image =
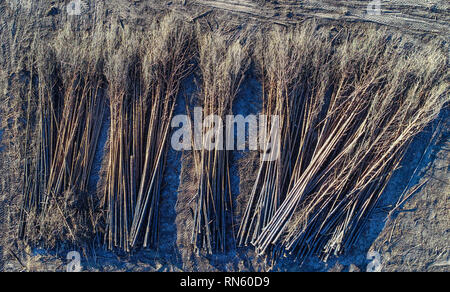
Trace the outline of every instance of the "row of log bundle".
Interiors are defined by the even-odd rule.
[[[94,241],[129,252],[139,247],[158,247],[161,194],[171,131],[171,123],[183,79],[197,66],[201,82],[196,103],[203,108],[203,116],[215,115],[224,120],[233,113],[233,104],[253,59],[263,90],[262,114],[269,118],[263,131],[270,133],[278,116],[280,156],[275,160],[261,159],[254,184],[239,222],[235,223],[234,200],[231,190],[230,160],[232,152],[221,147],[207,147],[218,143],[227,144],[226,128],[213,137],[206,134],[216,127],[212,122],[201,128],[201,148],[192,151],[196,181],[192,219],[191,244],[196,249],[210,254],[228,251],[232,242],[240,246],[253,245],[259,253],[275,258],[286,253],[301,259],[315,253],[324,259],[349,250],[360,235],[370,215],[414,136],[435,119],[448,99],[448,60],[437,43],[430,42],[421,46],[413,46],[401,37],[383,30],[343,30],[332,36],[326,28],[309,21],[296,28],[274,29],[263,34],[241,37],[231,36],[219,31],[204,32],[171,15],[155,20],[145,33],[120,25],[99,29],[90,35],[78,35],[67,29],[51,44],[35,45],[29,65],[31,69],[27,100],[26,154],[18,236],[22,239],[51,246],[67,241],[75,244]],[[109,117],[109,133],[99,189],[93,191],[89,186],[101,132],[105,117]],[[78,49],[69,51],[69,43]]]

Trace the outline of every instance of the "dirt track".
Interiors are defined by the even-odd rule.
[[[368,6],[371,1],[355,1],[317,0],[295,1],[231,0],[186,0],[164,1],[157,0],[145,1],[136,1],[132,4],[117,0],[111,7],[125,17],[128,12],[142,16],[141,12],[147,7],[153,9],[170,9],[184,15],[189,19],[196,19],[216,11],[225,12],[233,16],[245,17],[246,21],[250,19],[260,22],[277,23],[283,25],[295,24],[309,18],[316,18],[326,20],[335,20],[353,22],[371,22],[389,26],[415,33],[429,33],[445,35],[450,31],[450,5],[448,1],[438,0],[432,0],[422,3],[412,0],[401,0],[381,1],[381,15],[369,15]]]

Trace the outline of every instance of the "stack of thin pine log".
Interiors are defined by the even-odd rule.
[[[126,251],[139,246],[154,247],[158,241],[160,195],[163,178],[166,156],[169,145],[170,124],[181,82],[188,72],[192,53],[193,29],[172,16],[167,16],[159,22],[154,22],[148,33],[141,34],[124,31],[119,27],[112,29],[107,41],[108,55],[109,61],[106,72],[109,89],[111,124],[109,140],[109,151],[106,168],[106,180],[103,187],[103,205],[106,212],[106,220],[105,241],[109,249],[120,248]]]
[[[282,119],[281,139],[283,143],[281,159],[277,162],[262,162],[238,235],[240,244],[252,243],[261,254],[269,252],[275,258],[286,251],[300,260],[311,254],[317,254],[325,260],[331,255],[348,251],[357,239],[394,171],[398,166],[412,138],[437,116],[448,98],[448,75],[446,68],[448,61],[435,43],[419,47],[412,47],[400,37],[372,29],[358,33],[342,31],[338,42],[332,46],[327,32],[314,25],[306,25],[301,28],[287,31],[275,31],[259,45],[259,61],[264,89],[264,111],[269,114],[279,114]]]
[[[246,45],[241,44],[239,39],[228,38],[217,33],[207,33],[199,37],[199,63],[202,79],[202,85],[200,95],[200,101],[203,108],[203,115],[206,119],[200,131],[201,145],[196,145],[194,138],[194,158],[195,168],[198,179],[198,184],[196,198],[196,207],[194,211],[194,227],[192,237],[192,242],[197,251],[204,251],[209,254],[226,251],[227,245],[227,237],[234,234],[232,226],[233,207],[230,182],[230,151],[225,150],[227,134],[224,123],[225,116],[231,114],[233,102],[238,93],[239,88],[249,64],[248,49]],[[211,115],[216,115],[219,120],[210,120]]]
[[[94,158],[106,105],[104,100],[102,88],[104,84],[101,61],[94,43],[88,42],[86,37],[73,38],[69,29],[66,29],[52,45],[41,45],[34,48],[35,56],[28,93],[27,137],[26,146],[34,149],[34,153],[25,157],[25,169],[22,205],[19,224],[19,238],[28,240],[34,243],[43,241],[53,247],[58,241],[69,241],[73,243],[87,239],[90,235],[95,234],[96,218],[94,214],[95,205],[94,200],[87,192]],[[79,49],[74,52],[69,52],[64,48],[69,42]],[[36,138],[32,140],[33,120],[36,124]]]
[[[274,132],[273,138],[280,141],[263,141],[267,146],[260,150],[265,151],[269,143],[279,145],[279,154],[278,159],[261,159],[257,176],[246,207],[238,233],[239,245],[253,244],[283,202],[289,189],[291,179],[304,169],[310,159],[310,150],[313,146],[313,138],[310,132],[314,123],[318,122],[321,106],[329,85],[329,81],[331,76],[327,75],[327,66],[330,61],[330,50],[331,44],[326,42],[322,36],[318,36],[312,33],[311,23],[307,23],[308,28],[286,34],[279,31],[272,31],[269,38],[271,41],[265,46],[266,37],[259,38],[256,55],[260,57],[258,61],[261,69],[263,93],[263,113],[268,119],[264,129],[260,129],[267,133]],[[276,115],[279,119],[277,126],[273,119]]]
[[[19,238],[38,243],[44,241],[54,246],[59,241],[79,242],[101,233],[109,249],[119,248],[128,251],[140,247],[154,247],[158,244],[160,202],[172,117],[182,81],[190,71],[193,56],[198,49],[198,65],[202,80],[199,102],[203,108],[203,118],[215,114],[220,120],[206,120],[200,130],[201,146],[194,136],[193,155],[197,180],[191,242],[197,250],[210,254],[225,251],[234,231],[229,152],[225,148],[228,129],[221,122],[229,115],[249,64],[249,45],[241,39],[225,36],[218,32],[193,34],[195,29],[170,15],[158,20],[144,33],[120,26],[109,28],[106,37],[100,29],[92,38],[76,37],[68,29],[50,46],[38,46],[34,49],[27,100],[26,148],[33,149],[25,158],[23,199],[19,223]],[[325,258],[349,250],[361,233],[380,196],[400,162],[412,138],[436,117],[448,99],[448,59],[434,42],[417,47],[383,30],[370,29],[363,31],[342,30],[330,39],[329,29],[305,22],[301,27],[274,30],[256,39],[255,57],[263,88],[263,112],[269,122],[261,132],[274,131],[274,116],[279,117],[280,157],[273,161],[262,160],[235,239],[239,245],[254,245],[260,254],[270,253],[273,259],[286,252],[302,259],[313,253]],[[104,174],[98,197],[90,194],[88,187],[106,106],[106,87],[109,100],[110,122],[108,152],[103,166]],[[72,42],[76,50],[65,49]]]

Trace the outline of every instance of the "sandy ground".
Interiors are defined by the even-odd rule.
[[[192,170],[189,153],[169,152],[162,199],[160,246],[158,250],[140,251],[130,255],[108,252],[98,249],[83,255],[84,270],[96,271],[262,271],[270,269],[276,271],[365,271],[371,260],[367,258],[369,251],[376,251],[380,256],[381,270],[386,271],[450,271],[450,204],[449,200],[450,188],[450,119],[447,110],[441,114],[441,118],[428,128],[413,141],[400,168],[393,177],[355,247],[342,256],[332,259],[326,264],[312,257],[302,265],[289,259],[280,260],[274,267],[270,267],[260,258],[256,257],[250,249],[231,250],[226,254],[211,257],[195,255],[188,243],[186,235],[187,219],[183,210],[192,190],[188,188]],[[53,1],[59,12],[53,15],[46,13],[35,22],[48,35],[68,21],[81,23],[80,28],[88,27],[90,22],[95,21],[96,13],[104,13],[128,25],[136,25],[144,27],[154,14],[170,11],[178,13],[188,21],[212,28],[226,26],[229,31],[237,31],[244,26],[255,27],[278,25],[287,26],[314,17],[323,22],[349,25],[366,22],[377,23],[419,38],[441,37],[448,41],[450,28],[450,2],[437,0],[422,1],[404,0],[382,1],[381,15],[367,15],[367,1],[336,1],[332,0],[280,1],[223,0],[215,1],[200,0],[144,1],[113,0],[103,5],[88,0],[88,12],[77,19],[66,15],[64,9],[68,1]],[[25,270],[39,270],[58,271],[65,270],[67,246],[54,251],[18,246],[16,251],[6,251],[0,247],[4,259],[0,261],[0,270],[10,271]],[[240,199],[248,190],[257,167],[254,153],[236,153],[233,157],[233,192],[236,202],[236,212],[239,213]],[[257,113],[260,108],[260,83],[250,74],[234,107],[234,112],[242,114]],[[2,232],[2,212],[7,208],[9,191],[16,187],[18,179],[2,174],[0,189],[0,232]],[[21,164],[9,156],[18,145],[3,145],[0,154],[0,166],[2,170],[11,170]],[[184,99],[196,91],[195,76],[185,82],[176,112],[182,114],[185,110]],[[13,137],[15,132],[8,125],[7,111],[4,104],[0,112],[4,140]],[[5,36],[12,26],[10,20],[2,17],[0,31],[2,38],[2,55],[8,59]],[[1,74],[2,82],[8,79],[10,67],[3,61]],[[414,193],[409,195],[408,190],[423,185]],[[46,3],[44,11],[49,12],[52,4]],[[5,3],[0,9],[3,14],[7,8]],[[96,163],[101,164],[101,149]]]
[[[132,15],[145,21],[145,16],[140,12],[152,9],[168,9],[181,14],[189,20],[202,18],[212,14],[216,16],[229,17],[230,21],[243,24],[252,21],[259,23],[273,23],[283,25],[298,23],[312,17],[328,21],[368,22],[372,22],[394,27],[410,32],[423,33],[443,34],[448,33],[450,26],[450,5],[448,1],[440,0],[417,1],[413,0],[387,0],[381,1],[380,14],[368,12],[368,6],[373,1],[348,1],[326,0],[283,1],[245,0],[191,0],[157,1],[133,1],[134,5],[129,5],[123,1],[116,1],[113,10],[126,19],[127,15]],[[210,21],[213,26],[216,22],[211,17]]]

